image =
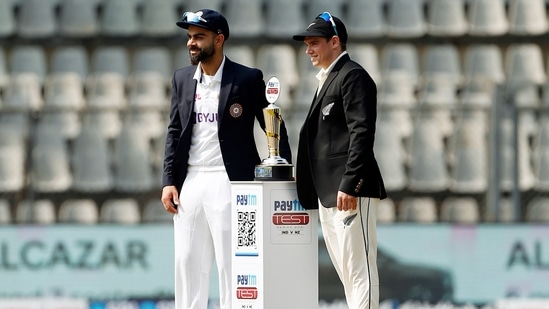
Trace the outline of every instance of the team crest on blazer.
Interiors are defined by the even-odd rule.
[[[229,111],[231,116],[234,118],[237,118],[241,116],[243,111],[242,105],[241,105],[238,103],[233,103],[230,107]]]

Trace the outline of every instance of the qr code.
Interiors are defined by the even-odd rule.
[[[256,211],[238,211],[238,247],[256,247]]]

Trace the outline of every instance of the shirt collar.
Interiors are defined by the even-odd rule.
[[[343,51],[326,69],[319,69],[321,70],[317,73],[316,78],[320,81],[324,79],[331,71],[335,65],[339,60],[341,57],[347,54],[347,51]]]
[[[212,82],[221,82],[223,69],[224,67],[226,57],[224,56],[221,64],[217,71],[212,80]],[[203,73],[201,67],[201,63],[199,63],[196,70],[195,71],[193,78],[199,82],[201,82]]]

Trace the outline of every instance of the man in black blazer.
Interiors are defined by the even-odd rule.
[[[384,185],[373,151],[376,117],[377,92],[375,83],[367,72],[357,63],[351,60],[346,51],[347,31],[342,21],[328,12],[324,12],[311,22],[305,32],[293,36],[294,40],[304,41],[307,53],[310,57],[313,65],[320,68],[318,75],[319,87],[299,135],[296,175],[297,194],[301,203],[307,209],[319,209],[319,215],[326,246],[335,268],[343,284],[349,309],[378,308],[379,296],[379,283],[376,263],[377,245],[375,208],[379,200],[386,197]]]
[[[208,301],[209,277],[215,256],[219,275],[220,307],[226,309],[231,308],[231,220],[230,181],[248,181],[254,179],[254,167],[261,162],[255,143],[253,130],[255,118],[264,130],[265,124],[262,109],[268,105],[265,95],[265,84],[261,70],[246,67],[231,61],[223,54],[223,46],[229,35],[228,23],[220,13],[207,9],[194,12],[187,12],[177,25],[188,30],[187,43],[192,65],[175,71],[172,82],[171,109],[166,141],[163,175],[162,203],[167,211],[174,214],[175,270],[175,308],[206,309]],[[285,126],[281,125],[280,155],[290,161],[291,154]]]

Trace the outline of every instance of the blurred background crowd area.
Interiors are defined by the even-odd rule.
[[[172,221],[159,202],[165,134],[169,110],[172,71],[189,64],[185,31],[174,24],[186,12],[208,7],[222,12],[228,19],[231,33],[224,50],[230,59],[261,69],[265,77],[278,76],[283,90],[277,102],[288,127],[295,160],[298,133],[316,89],[318,68],[312,66],[302,43],[293,41],[290,36],[303,30],[320,12],[327,11],[345,21],[349,35],[348,52],[371,74],[378,86],[378,112],[375,150],[389,195],[377,209],[380,224],[411,222],[426,223],[449,222],[472,223],[495,222],[549,222],[549,121],[545,107],[549,106],[548,59],[548,3],[544,0],[100,0],[0,0],[0,224],[36,223],[129,224]],[[260,156],[267,157],[267,141],[261,129],[255,128]]]

